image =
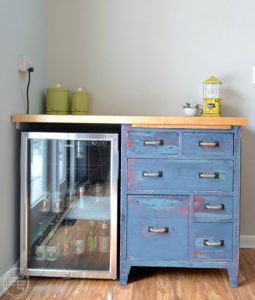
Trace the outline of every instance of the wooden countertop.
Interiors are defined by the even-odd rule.
[[[173,116],[120,116],[98,115],[55,115],[42,114],[38,115],[12,115],[12,123],[67,123],[94,124],[130,124],[134,127],[144,127],[151,128],[149,127],[168,128],[195,128],[228,129],[232,126],[244,126],[248,124],[248,120],[246,118],[230,117],[195,117]]]

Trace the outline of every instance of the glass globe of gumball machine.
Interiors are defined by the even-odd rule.
[[[203,82],[203,89],[204,107],[202,116],[207,117],[220,117],[221,113],[221,102],[220,104],[221,99],[220,95],[221,91],[221,84],[223,83],[214,76],[211,76],[211,77]]]

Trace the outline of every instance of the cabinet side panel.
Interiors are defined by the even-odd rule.
[[[121,197],[120,214],[120,279],[121,283],[127,283],[127,280],[130,268],[127,263],[127,252],[126,247],[127,247],[126,243],[127,239],[126,227],[127,213],[127,194],[126,196],[127,190],[126,191],[127,171],[127,131],[130,126],[122,125],[121,132],[121,152],[120,175],[120,193]]]

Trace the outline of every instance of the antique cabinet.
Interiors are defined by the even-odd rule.
[[[211,268],[224,268],[228,270],[230,281],[233,288],[238,285],[240,185],[240,127],[236,126],[231,129],[224,130],[204,129],[133,128],[125,124],[122,128],[121,169],[122,186],[121,197],[120,282],[126,285],[131,266],[157,266]]]

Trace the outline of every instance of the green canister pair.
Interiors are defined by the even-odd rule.
[[[79,115],[87,114],[88,112],[88,96],[86,92],[85,92],[80,88],[75,92],[72,93],[71,100],[71,104],[70,106],[69,99],[69,90],[66,88],[60,87],[62,86],[58,84],[55,88],[48,88],[47,90],[46,107],[46,113],[49,114],[70,114],[68,113]]]

